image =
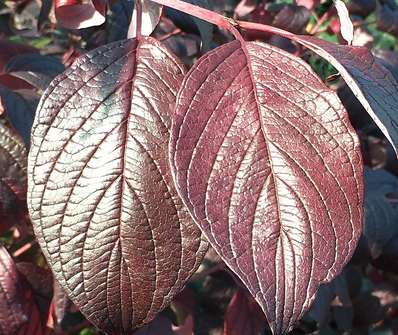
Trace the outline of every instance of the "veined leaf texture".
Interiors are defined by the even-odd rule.
[[[318,54],[332,64],[340,73],[354,94],[361,103],[383,133],[393,146],[396,153],[398,152],[398,83],[391,72],[374,56],[368,48],[339,45],[311,36],[302,36],[294,35],[293,39]]]
[[[186,77],[179,93],[170,147],[172,164],[178,191],[208,240],[228,265],[246,285],[264,311],[274,334],[285,334],[309,308],[321,283],[331,281],[349,260],[356,246],[361,230],[363,198],[362,163],[358,139],[348,120],[348,116],[335,92],[327,88],[304,61],[275,47],[260,43],[235,41],[217,48],[204,56],[194,65]]]
[[[116,42],[99,48],[81,57],[66,72],[55,79],[45,93],[39,106],[33,127],[29,166],[28,204],[36,235],[55,276],[70,297],[92,323],[104,331],[111,333],[129,334],[136,328],[152,320],[182,288],[186,281],[199,265],[207,248],[207,244],[177,195],[170,171],[168,155],[169,132],[177,93],[185,72],[180,62],[154,39],[143,38]]]
[[[0,230],[2,233],[21,220],[26,211],[27,168],[27,151],[24,142],[6,118],[4,112],[1,100],[0,101]]]

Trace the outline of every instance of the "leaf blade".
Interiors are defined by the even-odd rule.
[[[99,48],[82,57],[52,84],[44,95],[33,127],[32,148],[29,157],[29,207],[36,234],[56,277],[73,301],[92,322],[105,331],[127,333],[152,320],[159,311],[165,307],[199,265],[207,246],[177,196],[168,167],[167,149],[170,118],[184,70],[176,58],[153,39],[143,38],[117,42]]]
[[[289,330],[310,306],[320,283],[330,281],[339,273],[354,251],[360,232],[362,214],[360,207],[363,201],[361,159],[358,140],[335,93],[327,89],[303,61],[276,48],[258,43],[241,44],[235,41],[216,49],[199,60],[187,75],[179,94],[170,147],[172,167],[179,194],[209,241],[223,259],[245,284],[263,309],[275,334],[282,334]],[[333,156],[343,157],[345,173],[337,166]],[[342,203],[340,215],[332,209]]]

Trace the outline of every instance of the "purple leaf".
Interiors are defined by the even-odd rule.
[[[5,116],[0,98],[0,232],[7,230],[13,225],[20,223],[23,216],[27,214],[26,205],[27,173],[27,151],[22,139],[11,126]]]
[[[79,58],[65,73],[55,79],[43,96],[32,131],[32,147],[30,153],[28,204],[36,235],[55,276],[71,299],[92,323],[106,332],[128,333],[152,320],[158,312],[167,306],[199,265],[207,246],[176,193],[168,162],[169,130],[177,92],[184,75],[184,69],[177,59],[156,41],[150,38],[116,42],[96,49]]]
[[[18,271],[21,276],[28,283],[33,294],[36,305],[39,312],[39,316],[41,320],[41,325],[46,325],[48,320],[49,310],[53,293],[53,278],[50,270],[41,267],[33,263],[27,262],[17,262],[16,265]]]
[[[269,3],[264,3],[256,7],[256,8],[250,15],[251,21],[270,25],[295,33],[303,33],[308,22],[311,16],[311,11],[303,6]],[[252,32],[250,35],[254,33]]]
[[[293,39],[298,42],[307,47],[330,62],[339,72],[353,92],[380,129],[391,143],[397,153],[398,151],[398,83],[390,72],[380,63],[376,61],[370,50],[364,47],[357,47],[338,45],[310,36],[294,36]]]
[[[67,314],[74,306],[70,299],[68,297],[63,289],[60,285],[55,279],[53,284],[54,290],[54,292],[52,302],[54,309],[54,318],[57,325],[59,327],[61,326]]]
[[[35,53],[39,51],[39,50],[35,48],[25,44],[14,43],[7,40],[8,39],[0,38],[0,73],[2,73],[7,62],[14,56],[26,53]]]
[[[379,49],[373,49],[372,52],[379,62],[385,67],[389,70],[396,80],[398,83],[398,52],[394,52],[389,50]]]
[[[35,97],[30,97],[25,99],[23,96],[10,90],[7,88],[0,85],[0,94],[1,102],[6,112],[7,116],[12,126],[18,133],[23,139],[26,145],[29,146],[31,129],[33,122],[35,111],[37,104]]]
[[[15,56],[9,60],[5,67],[5,71],[8,73],[26,81],[33,86],[41,90],[45,90],[53,78],[64,71],[64,66],[57,58],[49,56],[42,55],[35,53],[28,53],[24,54],[20,54]]]
[[[39,335],[43,334],[38,309],[34,300],[32,290],[22,276],[18,272],[15,263],[4,247],[0,246],[0,333],[3,335],[21,335],[26,334]]]
[[[285,29],[292,32],[299,33],[304,31],[307,24],[311,16],[311,11],[306,8],[307,7],[292,5],[284,5],[280,11],[276,14],[272,23],[273,25],[282,29]]]
[[[385,5],[381,7],[381,8],[377,13],[377,29],[394,35],[394,36],[398,37],[398,9],[396,8],[391,8],[387,5]]]
[[[381,169],[373,171],[369,169],[365,169],[365,183],[366,187],[365,200],[365,220],[363,232],[367,242],[371,256],[375,258],[380,256],[384,248],[392,238],[398,236],[398,212],[396,203],[396,199],[389,201],[388,194],[393,194],[398,188],[398,179],[393,175],[386,171]]]
[[[162,315],[158,315],[152,322],[135,332],[134,333],[133,335],[160,335],[158,334],[165,335],[171,335],[175,334],[173,331],[172,327],[172,323],[167,317]]]
[[[367,17],[370,14],[376,9],[376,1],[374,0],[351,0],[347,5],[349,11],[351,15],[355,15],[363,17]]]
[[[248,295],[244,289],[238,288],[232,297],[225,314],[224,321],[224,335],[239,335],[243,334],[248,335],[256,335],[265,329],[265,318],[260,308],[250,295]]]
[[[75,0],[54,0],[55,12],[57,20],[63,27],[70,29],[79,29],[102,25],[105,21],[105,17],[107,9],[107,0],[89,0],[85,1]]]
[[[334,91],[327,88],[304,61],[269,45],[258,43],[241,44],[235,41],[218,48],[201,58],[193,67],[185,79],[179,94],[170,147],[174,175],[180,195],[211,244],[227,264],[241,279],[263,309],[274,333],[281,334],[289,330],[311,305],[320,283],[331,281],[349,260],[356,246],[361,230],[363,195],[361,154],[357,137],[349,122],[347,114]]]
[[[213,25],[205,21],[181,12],[170,7],[165,7],[165,14],[172,20],[175,25],[179,27],[183,30],[187,32],[199,33],[202,40],[201,49],[204,53],[205,52],[210,49],[212,41],[213,35]],[[194,5],[208,9],[212,9],[212,2],[208,0],[184,0],[184,1]]]

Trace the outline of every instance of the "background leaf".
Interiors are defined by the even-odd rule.
[[[224,321],[224,335],[238,335],[242,334],[249,335],[258,335],[265,327],[265,317],[260,307],[246,291],[245,289],[239,288],[232,297],[227,309]]]
[[[39,311],[33,297],[32,290],[18,272],[15,264],[5,248],[0,245],[0,330],[2,335],[19,335],[26,334],[39,335],[44,334],[42,324],[41,324]]]
[[[126,39],[134,8],[134,0],[119,0],[111,6],[111,10],[106,22],[107,34],[107,42],[113,42],[119,40]]]
[[[373,258],[377,258],[381,254],[384,247],[392,238],[398,238],[398,209],[395,203],[396,199],[389,199],[389,194],[397,194],[398,186],[398,179],[394,176],[386,171],[382,170],[375,170],[365,169],[365,184],[366,188],[365,199],[365,221],[363,233],[366,238],[370,252]]]
[[[202,44],[201,49],[203,53],[209,50],[211,46],[211,42],[213,37],[213,25],[209,23],[197,18],[181,12],[169,7],[165,7],[165,14],[172,20],[175,25],[179,27],[183,30],[189,32],[199,32],[202,40]],[[211,1],[205,0],[183,0],[186,2],[208,9],[212,9]]]
[[[26,145],[29,146],[30,140],[30,134],[35,114],[35,110],[37,103],[36,99],[32,96],[30,101],[26,99],[19,94],[12,91],[0,85],[0,94],[1,102],[4,108],[8,118],[12,126],[18,133],[23,139]]]
[[[31,54],[27,53],[23,54],[17,55],[10,59],[6,65],[5,70],[8,73],[26,81],[38,89],[45,90],[52,80],[65,69],[62,63],[57,58],[38,54]]]
[[[60,25],[69,29],[80,29],[89,27],[102,25],[105,21],[105,16],[107,8],[107,0],[88,0],[84,1],[74,0],[54,0],[56,18]]]
[[[0,231],[4,232],[12,226],[23,222],[21,222],[27,214],[26,203],[27,175],[27,151],[21,138],[10,125],[6,119],[4,112],[1,114],[2,107],[0,98]]]
[[[142,35],[147,36],[151,35],[155,29],[159,22],[163,11],[163,6],[152,2],[149,0],[142,0],[142,24],[141,31]],[[136,25],[137,15],[135,6],[130,24],[128,36],[131,37],[137,37]]]

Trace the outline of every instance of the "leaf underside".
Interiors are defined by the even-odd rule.
[[[150,37],[116,42],[99,48],[80,58],[71,68],[54,80],[42,98],[32,130],[32,146],[29,156],[29,177],[28,204],[36,235],[55,276],[72,300],[92,323],[106,332],[128,334],[134,329],[152,320],[172,299],[199,265],[207,246],[176,193],[169,168],[167,151],[169,138],[170,118],[175,106],[175,98],[184,74],[183,66],[163,47]]]
[[[151,35],[154,30],[159,23],[163,10],[163,6],[152,2],[149,0],[144,0],[141,5],[142,7],[142,19],[141,34],[145,36]],[[137,10],[135,6],[134,9],[129,27],[129,37],[137,37]]]
[[[217,48],[201,58],[186,76],[178,97],[170,144],[172,167],[179,193],[208,240],[229,266],[242,280],[265,312],[274,334],[286,333],[311,305],[320,283],[329,281],[337,275],[350,258],[356,246],[361,230],[363,195],[362,164],[358,140],[349,122],[347,114],[336,94],[325,86],[302,60],[278,49],[262,43],[248,43],[243,45],[235,41]]]

